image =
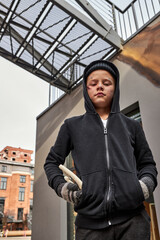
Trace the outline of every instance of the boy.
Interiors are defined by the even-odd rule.
[[[144,135],[142,128],[138,122],[125,116],[120,112],[119,103],[119,71],[113,63],[103,60],[98,60],[89,64],[84,71],[83,88],[86,112],[84,115],[67,119],[64,123],[61,128],[55,144],[51,149],[44,166],[48,180],[49,186],[53,188],[59,196],[70,202],[74,203],[75,211],[78,213],[75,221],[76,229],[76,240],[122,240],[136,240],[150,240],[150,220],[144,208],[143,201],[149,197],[157,185],[157,172],[154,160]],[[59,164],[64,164],[66,157],[71,150],[77,175],[83,181],[82,191],[78,189],[77,184],[66,183],[63,177],[62,171],[58,168]]]

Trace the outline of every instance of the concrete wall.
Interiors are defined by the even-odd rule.
[[[37,122],[36,152],[35,172],[34,189],[33,215],[33,227],[32,240],[66,240],[67,236],[67,225],[66,204],[64,200],[60,200],[54,192],[48,185],[46,177],[44,171],[43,166],[47,155],[51,147],[54,143],[58,133],[60,127],[64,121],[65,118],[82,114],[84,112],[81,86],[74,91],[69,95],[67,95],[54,105],[49,108],[45,113],[38,117]]]
[[[139,103],[143,126],[148,141],[153,153],[159,171],[160,173],[160,162],[159,158],[160,154],[160,149],[159,145],[160,139],[160,130],[159,126],[160,120],[160,101],[159,66],[157,69],[157,60],[159,57],[157,50],[157,41],[155,45],[155,40],[160,39],[157,35],[160,31],[156,32],[152,27],[159,23],[159,18],[153,23],[150,25],[151,29],[148,28],[132,40],[126,44],[124,50],[113,61],[119,69],[121,78],[120,83],[120,103],[121,109],[123,109],[138,101]],[[84,111],[82,95],[82,87],[80,86],[69,95],[64,97],[47,111],[37,118],[37,139],[36,154],[35,177],[34,196],[33,219],[33,231],[32,240],[62,240],[66,239],[66,207],[63,200],[60,201],[53,191],[48,187],[45,174],[44,175],[43,165],[50,148],[54,143],[60,127],[65,118],[82,114]],[[154,194],[159,226],[160,230],[160,186],[158,186]],[[158,176],[158,180],[160,183],[160,176]],[[65,213],[64,217],[61,216]]]
[[[160,126],[159,128],[160,120],[160,88],[155,87],[151,82],[147,81],[144,77],[140,75],[128,65],[123,63],[116,60],[115,63],[119,69],[121,73],[121,80],[120,89],[121,93],[120,98],[120,105],[122,110],[129,106],[138,101],[139,103],[143,126],[147,140],[149,144],[151,149],[159,171],[160,172],[160,150],[159,146],[160,138]],[[157,214],[159,225],[160,230],[160,187],[159,185],[154,193],[154,197]],[[160,184],[160,174],[158,176],[158,181]]]

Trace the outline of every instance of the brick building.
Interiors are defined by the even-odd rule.
[[[30,229],[31,227],[32,212],[33,200],[33,192],[34,170],[34,166],[31,162],[31,155],[33,151],[24,149],[7,146],[0,152],[0,228],[1,230],[4,226],[11,230]]]

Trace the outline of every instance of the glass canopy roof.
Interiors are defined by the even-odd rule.
[[[124,32],[121,21],[124,20],[122,16],[124,9],[129,8],[134,1],[129,1],[123,0],[119,6],[119,1],[93,0],[32,0],[28,1],[24,0],[0,0],[0,55],[51,84],[66,92],[70,92],[81,80],[84,67],[90,62],[97,59],[108,59],[122,49],[123,40],[128,37],[128,31]],[[137,30],[135,26],[135,30],[130,29],[131,34]],[[132,16],[133,19],[135,23],[134,15]]]

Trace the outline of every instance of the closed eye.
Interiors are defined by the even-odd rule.
[[[110,86],[112,84],[109,82],[105,82],[104,85],[106,86]]]
[[[96,82],[92,82],[87,85],[89,86],[96,86],[98,84]]]

